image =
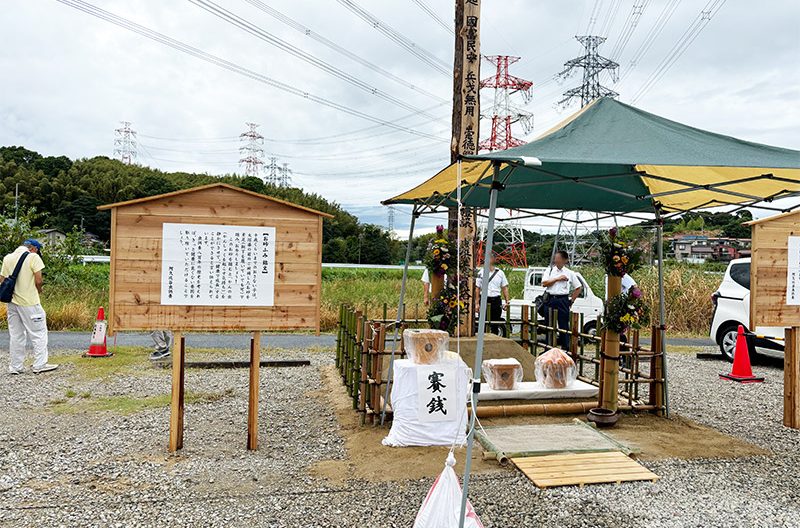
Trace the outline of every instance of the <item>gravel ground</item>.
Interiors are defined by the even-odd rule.
[[[346,457],[342,439],[337,435],[336,418],[320,396],[319,367],[333,362],[330,352],[271,350],[268,356],[311,359],[313,366],[262,370],[260,450],[245,452],[247,370],[188,371],[187,393],[205,394],[210,401],[187,405],[185,447],[180,456],[167,456],[168,408],[150,408],[124,416],[110,412],[55,413],[53,409],[80,401],[82,392],[92,393],[88,401],[104,397],[164,395],[170,391],[168,370],[139,369],[107,379],[84,378],[71,364],[50,375],[3,377],[4,390],[0,392],[0,526],[129,526],[410,527],[431,480],[378,483],[351,481],[342,484],[309,477],[308,467],[316,461]],[[473,477],[470,496],[486,527],[800,527],[800,432],[781,427],[782,371],[774,366],[758,366],[755,373],[767,376],[767,384],[739,385],[719,380],[717,374],[730,368],[723,362],[675,353],[669,357],[671,410],[770,450],[774,455],[724,460],[664,460],[644,463],[662,477],[658,482],[539,490],[515,471]],[[79,395],[64,398],[68,390]]]

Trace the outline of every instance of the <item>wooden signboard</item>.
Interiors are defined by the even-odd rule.
[[[800,345],[800,260],[800,210],[749,222],[752,240],[750,303],[750,325],[752,330],[759,326],[780,326],[787,327],[785,334],[784,379],[784,426],[800,429]]]
[[[98,207],[111,210],[111,245],[109,333],[124,330],[174,330],[175,345],[172,356],[172,388],[169,451],[183,448],[185,352],[184,331],[251,331],[247,449],[256,449],[258,428],[259,366],[262,330],[320,329],[322,223],[327,214],[225,184],[220,183]]]
[[[750,326],[752,330],[757,326],[800,326],[800,210],[757,220],[748,223],[751,227],[752,236],[750,314]]]
[[[112,211],[109,333],[121,330],[232,331],[319,329],[321,282],[322,219],[330,215],[224,184],[213,184],[206,186],[99,207]],[[274,289],[271,302],[247,298],[241,287],[246,284],[252,295],[262,295],[265,284],[247,276],[249,266],[263,266],[263,236],[268,230],[273,233],[274,262],[268,263]],[[173,276],[176,287],[186,285],[187,294],[195,285],[212,294],[185,299],[183,304],[166,301],[161,289],[169,288],[169,277],[163,263],[165,253],[172,262],[177,258],[184,274]],[[197,230],[185,229],[190,224],[197,224]],[[226,299],[218,299],[221,288]],[[199,246],[196,255],[191,253],[195,245]],[[222,279],[225,286],[213,282]],[[247,244],[257,244],[255,250]]]

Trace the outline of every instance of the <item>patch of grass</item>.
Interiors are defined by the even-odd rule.
[[[77,392],[72,389],[68,389],[65,393],[66,398],[74,398],[76,395],[77,397]]]
[[[92,358],[84,357],[80,354],[51,356],[51,362],[63,365],[75,365],[74,373],[79,377],[87,379],[96,379],[125,374],[132,374],[139,370],[143,370],[149,361],[149,351],[141,347],[117,347],[116,351],[113,356],[104,358]]]
[[[156,396],[137,397],[121,395],[117,396],[106,396],[95,398],[87,396],[81,400],[70,401],[63,399],[50,401],[49,410],[56,414],[73,414],[93,412],[109,412],[121,415],[128,415],[154,408],[163,408],[170,405],[170,394],[161,394]],[[188,391],[185,395],[185,404],[214,402],[232,394],[232,388],[222,392],[200,392]]]

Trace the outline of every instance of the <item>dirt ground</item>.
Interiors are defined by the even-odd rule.
[[[334,410],[339,426],[338,434],[344,439],[347,456],[345,460],[324,460],[316,463],[309,469],[312,475],[336,481],[359,479],[374,482],[395,481],[433,477],[440,473],[448,451],[448,447],[418,447],[396,448],[384,446],[381,442],[388,432],[388,427],[361,425],[361,416],[352,409],[352,401],[342,388],[338,373],[333,365],[320,367],[323,388],[311,394],[328,402]],[[643,460],[716,458],[723,459],[769,454],[766,450],[679,416],[667,419],[650,414],[625,414],[615,427],[602,431],[635,451],[635,458]],[[503,425],[570,423],[576,418],[585,419],[584,415],[565,415],[561,416],[519,416],[503,418],[481,419],[484,427]],[[472,473],[477,474],[499,473],[513,470],[500,466],[495,460],[483,460],[483,451],[480,447],[473,451]],[[462,471],[467,449],[457,449],[457,472]]]

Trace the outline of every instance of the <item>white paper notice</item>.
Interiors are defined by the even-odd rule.
[[[800,305],[800,237],[796,236],[788,236],[788,267],[787,278],[786,305]]]
[[[420,422],[446,422],[460,419],[459,411],[463,408],[463,402],[457,401],[457,381],[455,365],[437,364],[433,365],[418,365],[417,370],[418,418]]]
[[[275,250],[276,229],[272,227],[164,223],[162,234],[162,266],[161,305],[224,306],[274,306]]]

